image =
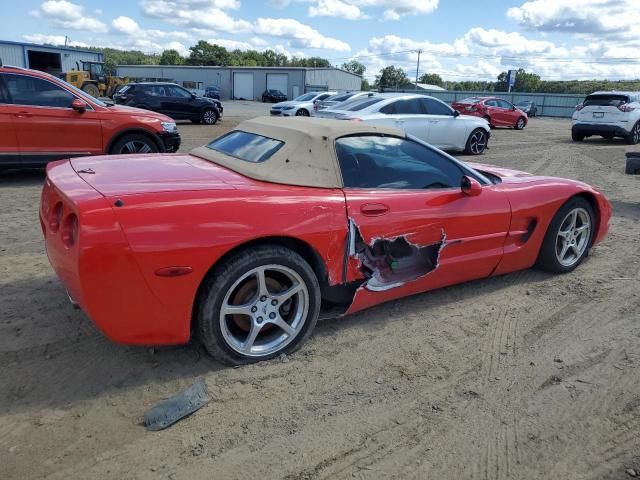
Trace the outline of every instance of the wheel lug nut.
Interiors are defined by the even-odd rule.
[[[273,312],[269,314],[269,318],[271,319],[275,319],[276,318],[276,314]]]
[[[278,301],[274,299],[271,302],[272,306],[276,306],[278,303]]]
[[[266,302],[267,297],[263,295],[263,296],[260,297],[260,301],[264,302],[265,300]]]
[[[258,311],[256,310],[258,310],[256,306],[254,306],[251,308],[251,312],[254,313]]]
[[[260,323],[263,321],[263,317],[259,316],[257,319],[257,322]]]

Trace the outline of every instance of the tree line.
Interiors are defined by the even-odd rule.
[[[529,72],[521,68],[517,70],[515,85],[511,88],[514,92],[573,94],[587,94],[600,90],[624,90],[636,91],[640,90],[640,79],[634,80],[569,80],[565,81],[557,80],[542,80],[539,75]],[[431,85],[435,85],[453,91],[508,92],[507,72],[502,72],[498,76],[496,81],[445,81],[436,73],[426,73],[419,77],[418,82]],[[373,87],[377,89],[384,89],[389,90],[410,88],[414,83],[401,67],[389,66],[382,69],[376,77]]]
[[[104,55],[105,69],[110,73],[115,73],[117,65],[180,65],[284,67],[333,67],[329,60],[321,57],[298,58],[294,56],[290,58],[285,54],[269,49],[263,51],[251,50],[229,49],[200,39],[197,44],[190,47],[188,56],[182,56],[177,50],[165,50],[160,54],[150,54],[139,51],[126,51],[109,48],[92,48]],[[625,81],[599,80],[542,80],[539,75],[520,68],[517,72],[515,84],[512,91],[517,92],[573,94],[586,94],[599,90],[640,90],[640,79]],[[445,81],[436,73],[426,73],[420,76],[418,82],[442,87],[448,90],[463,91],[506,92],[508,89],[506,80],[507,72],[501,72],[495,81],[476,81],[472,80],[452,81]],[[387,90],[411,88],[414,82],[401,67],[391,65],[383,68],[375,78],[375,82],[371,86],[365,78],[362,83],[362,90]],[[363,76],[367,68],[355,59],[340,65],[342,69]]]

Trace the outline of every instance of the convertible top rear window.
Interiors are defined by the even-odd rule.
[[[207,145],[208,148],[234,157],[242,160],[254,163],[258,163],[266,161],[284,145],[284,142],[256,134],[237,130],[229,133],[213,141]]]

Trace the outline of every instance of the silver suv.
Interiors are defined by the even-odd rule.
[[[628,144],[637,144],[640,140],[640,92],[632,92],[605,91],[593,93],[587,96],[583,103],[577,105],[572,118],[572,140],[581,141],[586,137],[598,135],[608,139],[616,137],[624,138]]]

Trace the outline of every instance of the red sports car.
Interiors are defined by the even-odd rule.
[[[210,353],[222,361],[238,364],[265,359],[296,349],[309,336],[319,316],[350,314],[386,301],[469,280],[508,273],[536,265],[557,273],[572,271],[607,233],[612,209],[603,195],[591,186],[572,180],[536,176],[512,170],[464,163],[396,129],[335,120],[267,117],[243,122],[236,129],[187,154],[128,155],[71,159],[49,164],[42,194],[40,217],[49,259],[69,294],[111,340],[129,344],[160,345],[186,343],[194,331]]]
[[[522,130],[528,124],[528,117],[526,113],[506,100],[494,97],[469,97],[451,104],[453,108],[462,114],[476,116],[485,118],[491,127],[511,127],[518,130]]]

